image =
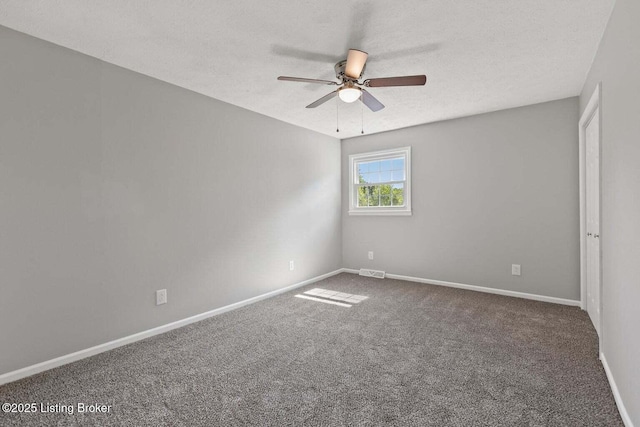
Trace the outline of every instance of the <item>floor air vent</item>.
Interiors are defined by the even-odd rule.
[[[367,269],[360,269],[359,274],[361,276],[369,277],[373,277],[382,279],[385,277],[385,273],[386,272],[382,271]]]

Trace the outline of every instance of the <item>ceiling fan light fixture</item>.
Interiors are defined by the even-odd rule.
[[[344,87],[338,90],[338,94],[341,100],[347,103],[351,103],[356,101],[360,98],[361,94],[361,89],[356,87]]]

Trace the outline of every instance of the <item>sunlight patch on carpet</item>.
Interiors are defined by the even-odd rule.
[[[296,294],[295,297],[314,301],[321,302],[329,304],[336,305],[349,308],[350,307],[352,307],[352,305],[340,302],[328,300],[326,299],[313,297],[308,295]]]
[[[304,294],[334,300],[341,301],[349,303],[356,304],[368,298],[367,296],[349,294],[336,291],[322,289],[320,288],[314,288],[314,289],[304,292]]]

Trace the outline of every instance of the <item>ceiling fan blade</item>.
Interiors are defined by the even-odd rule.
[[[424,85],[427,79],[425,75],[415,75],[413,76],[392,77],[382,78],[377,78],[365,80],[364,85],[368,87],[379,87],[402,86],[411,86]]]
[[[354,49],[350,49],[348,53],[347,60],[345,68],[345,76],[355,79],[359,79],[365,65],[368,55],[367,53],[359,50]]]
[[[332,81],[328,80],[316,79],[304,78],[292,77],[284,76],[280,76],[276,79],[283,81],[303,82],[306,83],[313,83],[329,85],[336,85],[339,83]]]
[[[385,108],[385,106],[366,90],[362,89],[362,93],[361,100],[371,111],[376,112],[384,108]]]
[[[306,108],[314,108],[328,101],[336,96],[338,91],[336,90],[326,95],[312,103],[306,106]]]

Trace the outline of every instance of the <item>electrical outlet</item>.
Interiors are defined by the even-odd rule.
[[[161,289],[163,290],[157,290],[156,293],[156,305],[160,305],[168,303],[167,302],[167,290],[165,289]]]
[[[290,262],[289,260],[289,270],[292,271],[293,271],[295,267],[294,262],[292,259]]]
[[[521,265],[517,264],[512,264],[512,275],[516,276],[520,276],[521,274]]]
[[[369,251],[368,254],[368,258],[369,260],[373,260],[374,258],[374,253],[373,251]]]

